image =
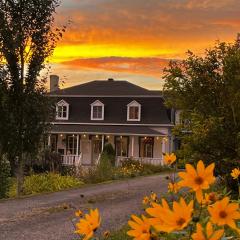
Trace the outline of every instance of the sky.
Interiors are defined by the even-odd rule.
[[[199,55],[204,55],[204,50],[214,45],[217,40],[229,42],[233,42],[240,31],[240,0],[62,0],[61,6],[56,11],[56,25],[67,25],[67,30],[54,52],[54,56],[50,59],[51,65],[51,74],[58,74],[62,82],[61,87],[67,87],[93,80],[113,78],[117,80],[126,80],[149,89],[161,89],[163,84],[163,69],[168,66],[169,59],[185,59],[187,49]]]

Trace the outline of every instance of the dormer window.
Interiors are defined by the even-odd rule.
[[[133,101],[127,105],[127,121],[140,121],[141,119],[141,106],[138,102],[134,100],[135,101]]]
[[[69,114],[69,105],[66,101],[62,100],[58,102],[56,106],[56,119],[59,120],[68,120]]]
[[[91,104],[91,120],[104,120],[104,105],[101,101],[97,100]]]

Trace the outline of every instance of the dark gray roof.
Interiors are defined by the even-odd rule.
[[[95,125],[83,125],[71,124],[67,125],[63,124],[64,125],[57,124],[53,124],[51,130],[52,128],[51,132],[54,133],[70,133],[68,134],[74,133],[78,133],[85,134],[83,133],[96,134],[112,134],[119,135],[132,134],[137,135],[160,136],[164,136],[164,134],[153,129],[149,127],[143,126],[109,126],[103,125],[105,126]]]
[[[164,101],[162,98],[150,97],[143,97],[145,98],[137,97],[73,97],[57,97],[57,102],[63,99],[69,104],[69,119],[64,122],[83,123],[103,123],[132,124],[171,124],[170,117],[170,110],[164,106]],[[134,100],[141,104],[141,121],[127,121],[127,105],[133,101]],[[104,120],[101,121],[97,120],[91,120],[91,104],[97,100],[101,101],[104,105]],[[60,121],[63,122],[63,120]]]
[[[127,81],[119,80],[114,80],[111,79],[107,80],[97,80],[86,83],[71,87],[55,91],[56,92],[51,92],[50,95],[81,95],[102,96],[110,96],[114,95],[121,96],[140,96],[138,95],[145,96],[161,96],[161,91],[152,91],[141,87],[131,83]]]

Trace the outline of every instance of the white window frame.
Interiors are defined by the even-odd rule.
[[[68,120],[69,116],[69,105],[66,101],[62,99],[62,100],[59,101],[56,105],[56,120]],[[62,107],[65,106],[66,108],[66,117],[59,117],[58,114],[58,107]]]
[[[101,101],[97,100],[91,104],[91,120],[104,120],[104,105]],[[102,108],[102,114],[101,118],[94,118],[93,114],[93,110],[94,106],[101,106]]]
[[[130,102],[127,106],[127,121],[141,121],[141,104],[138,103],[138,102],[134,100],[135,101]],[[130,116],[130,107],[138,107],[138,118],[136,119],[131,119]]]

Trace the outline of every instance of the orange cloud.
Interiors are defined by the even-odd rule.
[[[62,64],[70,69],[74,70],[85,69],[91,69],[108,71],[115,72],[122,72],[134,74],[139,74],[147,76],[151,76],[160,77],[162,76],[163,69],[168,66],[169,60],[165,59],[155,58],[132,58],[110,57],[106,57],[104,58],[96,58],[82,59],[78,59],[70,61],[62,62]]]

